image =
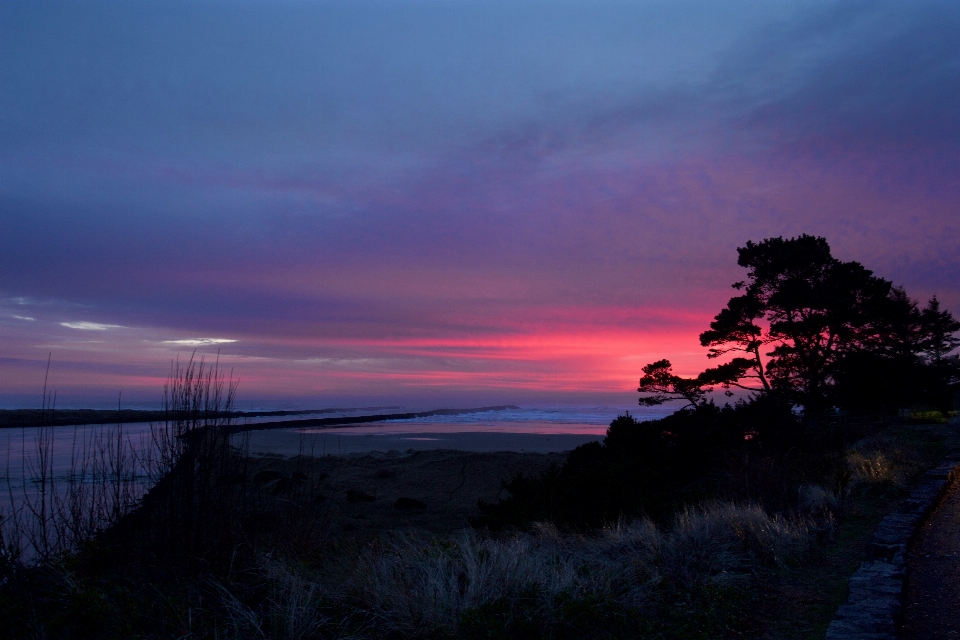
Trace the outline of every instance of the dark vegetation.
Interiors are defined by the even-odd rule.
[[[641,404],[652,405],[679,398],[694,407],[703,404],[709,390],[734,387],[774,397],[801,409],[805,423],[813,422],[822,412],[835,410],[859,413],[888,414],[902,408],[923,405],[949,412],[960,381],[960,357],[951,354],[960,343],[960,324],[933,296],[923,309],[902,290],[855,262],[843,262],[833,257],[824,238],[805,235],[792,239],[772,238],[740,248],[738,264],[748,270],[747,279],[732,286],[743,294],[733,297],[700,336],[701,345],[709,348],[709,358],[735,357],[692,378],[675,376],[667,359],[648,364],[640,381]]]
[[[494,526],[516,525],[539,520],[550,520],[580,528],[600,526],[624,516],[646,515],[663,522],[683,506],[711,499],[758,502],[768,508],[779,512],[795,504],[798,484],[819,482],[845,464],[835,450],[799,437],[800,421],[786,404],[769,398],[719,407],[710,402],[679,412],[660,420],[639,422],[629,415],[621,416],[612,422],[604,442],[585,444],[572,451],[564,464],[535,479],[520,474],[506,485],[512,496],[495,504],[482,504],[483,524]],[[836,429],[818,429],[820,438],[833,439],[840,437]]]
[[[604,442],[579,447],[561,464],[507,481],[507,498],[483,502],[474,527],[460,532],[386,531],[353,536],[376,509],[387,518],[426,518],[437,506],[419,495],[346,485],[336,496],[327,490],[333,471],[303,457],[267,464],[230,443],[234,385],[201,361],[175,365],[165,392],[165,418],[153,431],[150,453],[124,454],[121,428],[93,442],[99,463],[69,473],[66,491],[56,489],[45,462],[33,471],[47,489],[10,502],[0,554],[0,627],[12,637],[105,638],[677,638],[820,638],[875,523],[905,495],[912,480],[944,454],[946,431],[911,429],[907,415],[946,418],[960,377],[955,350],[960,324],[933,299],[924,308],[858,264],[835,261],[821,237],[748,243],[739,253],[749,276],[700,339],[714,357],[729,360],[690,379],[675,374],[666,359],[643,367],[641,405],[682,400],[681,410],[659,421],[638,422],[628,414],[613,420]],[[392,482],[403,465],[393,461],[368,471],[374,482]],[[717,405],[716,392],[737,388],[752,394],[732,404]],[[355,515],[353,523],[330,524],[335,502]],[[137,469],[149,476],[149,492],[138,491]]]

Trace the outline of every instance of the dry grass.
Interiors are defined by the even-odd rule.
[[[622,522],[587,536],[560,533],[550,525],[536,526],[532,532],[490,537],[468,529],[447,537],[412,531],[398,532],[379,539],[361,549],[346,580],[309,579],[274,559],[265,559],[260,568],[260,577],[270,585],[269,607],[254,613],[222,587],[223,600],[239,636],[256,637],[268,629],[270,637],[287,638],[341,636],[347,628],[360,637],[382,637],[390,633],[403,637],[457,637],[465,621],[492,610],[505,611],[505,619],[528,618],[547,626],[562,625],[570,602],[587,602],[638,617],[655,614],[663,589],[690,589],[709,584],[724,584],[761,566],[801,554],[810,540],[808,523],[767,516],[758,506],[716,503],[682,512],[670,530],[662,530],[647,519]]]
[[[336,628],[333,619],[325,615],[321,590],[318,584],[292,572],[288,566],[269,557],[263,557],[259,568],[260,578],[267,584],[269,593],[265,607],[259,607],[259,612],[253,610],[236,597],[230,590],[219,582],[213,581],[213,585],[229,622],[230,629],[238,638],[271,638],[277,640],[297,640],[322,636],[329,638],[331,629]]]
[[[896,440],[888,436],[873,436],[857,442],[847,454],[846,460],[851,473],[851,481],[852,489],[861,486],[884,486],[902,488],[913,469],[906,459],[901,446]]]

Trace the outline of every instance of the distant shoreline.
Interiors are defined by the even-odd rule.
[[[516,405],[499,405],[467,409],[440,409],[422,412],[414,412],[391,414],[382,414],[298,420],[281,421],[240,425],[236,425],[231,428],[232,433],[254,430],[313,427],[338,427],[348,425],[355,425],[394,420],[406,420],[438,416],[449,416],[492,411],[519,410]]]
[[[0,409],[0,428],[50,426],[71,426],[164,421],[168,416],[163,410],[107,409],[61,409],[44,411],[40,409]],[[333,413],[348,411],[367,411],[399,408],[398,407],[360,407],[323,409],[270,411],[235,411],[228,414],[232,418],[265,417]],[[44,420],[45,415],[53,417]]]
[[[37,409],[0,409],[0,429],[48,426],[73,426],[151,422],[162,422],[169,419],[169,414],[161,410],[130,410],[66,409],[53,411]],[[467,409],[440,409],[424,412],[385,414],[369,414],[346,417],[294,420],[234,425],[232,430],[237,431],[278,428],[340,426],[347,424],[364,423],[401,419],[410,419],[442,415],[453,415],[520,408],[513,405],[502,405]],[[374,411],[400,408],[395,406],[380,407],[355,407],[301,410],[253,411],[235,411],[223,416],[233,419],[303,415],[317,415],[358,411]]]
[[[453,451],[490,454],[502,452],[552,454],[568,452],[583,444],[602,441],[606,435],[606,428],[593,434],[502,432],[484,431],[433,432],[428,430],[399,433],[364,433],[363,425],[350,425],[360,432],[350,436],[339,430],[331,434],[325,430],[312,430],[308,433],[298,430],[258,430],[235,436],[231,444],[247,449],[252,457],[280,457],[284,458],[307,457],[407,456],[419,452]],[[250,438],[244,442],[243,437]]]

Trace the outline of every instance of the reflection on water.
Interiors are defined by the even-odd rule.
[[[321,433],[347,436],[376,435],[392,435],[418,433],[459,433],[468,432],[479,433],[550,434],[586,435],[603,437],[610,422],[619,415],[623,415],[627,410],[614,407],[590,406],[576,407],[536,407],[474,412],[451,416],[447,415],[333,427],[303,428],[302,433]],[[637,410],[630,410],[631,415],[642,421],[663,417],[671,412],[660,407],[637,407]]]
[[[134,508],[156,478],[156,448],[149,424],[123,424],[5,429],[0,432],[0,445],[5,453],[0,482],[0,530],[5,545],[11,545],[27,561],[76,548],[80,540],[87,539]]]
[[[563,424],[581,424],[607,427],[612,420],[628,411],[638,419],[645,420],[660,418],[672,413],[672,409],[665,409],[661,407],[641,407],[629,408],[602,406],[542,406],[540,407],[519,407],[490,411],[474,412],[452,416],[441,415],[415,419],[390,421],[381,424],[403,424],[412,422],[461,424],[488,423],[502,424],[536,422],[555,425],[559,430]]]
[[[261,455],[344,455],[396,451],[402,452],[438,449],[452,449],[483,452],[500,451],[539,452],[543,453],[568,451],[584,443],[603,439],[610,422],[626,411],[617,408],[591,406],[587,407],[533,407],[471,413],[328,427],[287,428],[251,431],[250,436],[250,452]],[[638,408],[634,415],[640,419],[654,419],[668,414],[662,408]]]
[[[0,477],[13,488],[22,492],[28,481],[35,482],[39,477],[42,456],[48,456],[46,466],[54,480],[65,481],[82,469],[84,463],[89,464],[94,456],[107,454],[100,445],[110,442],[115,446],[118,435],[123,449],[122,455],[146,457],[154,447],[150,437],[150,423],[130,423],[121,425],[94,425],[47,427],[32,427],[5,429],[0,430]],[[46,446],[47,452],[41,453],[41,446]]]
[[[431,422],[418,420],[404,421],[397,421],[330,428],[304,428],[296,431],[309,434],[318,433],[351,437],[371,435],[377,436],[422,433],[442,433],[449,434],[469,432],[474,433],[497,433],[549,435],[556,434],[604,436],[607,428],[608,424],[564,423],[539,420],[498,422],[489,420],[483,421],[467,421],[453,422],[448,420]]]

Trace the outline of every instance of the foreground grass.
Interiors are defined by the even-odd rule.
[[[324,504],[313,491],[274,492],[282,477],[248,494],[259,503],[247,515],[247,531],[259,531],[219,562],[204,560],[167,566],[118,561],[111,542],[103,538],[74,554],[32,569],[7,562],[0,592],[0,625],[13,638],[408,638],[770,638],[801,639],[820,637],[844,597],[847,580],[865,554],[866,542],[881,518],[896,507],[920,474],[945,455],[943,435],[898,426],[870,436],[843,453],[848,474],[804,486],[796,511],[774,516],[751,504],[714,502],[686,509],[667,525],[639,519],[579,533],[540,524],[529,531],[495,534],[472,530],[432,534],[419,530],[394,531],[365,538],[325,536],[333,524],[318,517]],[[309,522],[297,520],[308,504],[315,507]],[[308,470],[304,476],[296,486],[316,486]],[[281,542],[295,531],[299,546]]]
[[[789,640],[821,640],[837,609],[847,597],[847,581],[867,555],[867,543],[882,518],[896,509],[925,471],[938,464],[954,445],[945,441],[949,429],[920,427],[894,426],[860,442],[846,455],[854,470],[845,507],[831,539],[812,548],[802,562],[788,568],[774,568],[758,576],[759,593],[765,595],[756,602],[758,620],[765,630],[765,637]]]

